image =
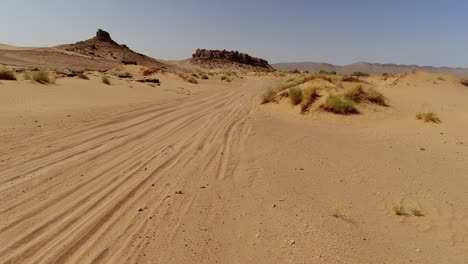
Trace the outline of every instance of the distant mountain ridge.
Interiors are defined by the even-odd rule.
[[[433,67],[433,66],[404,65],[394,64],[383,64],[377,63],[359,62],[342,66],[325,63],[309,62],[292,62],[290,63],[280,63],[272,64],[273,68],[280,71],[289,71],[296,70],[313,72],[317,72],[321,70],[332,71],[336,71],[337,73],[348,74],[359,71],[371,74],[378,75],[385,73],[403,73],[415,70],[417,70],[435,73],[444,73],[451,74],[462,77],[468,77],[468,68]]]

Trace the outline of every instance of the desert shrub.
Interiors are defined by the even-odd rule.
[[[32,80],[32,77],[30,72],[25,72],[23,76],[23,79],[26,80]]]
[[[261,103],[263,104],[267,104],[265,103],[273,102],[275,95],[276,97],[276,92],[272,89],[271,88],[264,92],[263,96],[262,94]]]
[[[301,103],[301,112],[303,113],[307,112],[312,104],[316,101],[319,96],[317,92],[318,88],[313,86],[305,89],[303,93],[303,97]]]
[[[294,87],[289,90],[289,96],[293,105],[296,105],[302,102],[303,96],[303,90],[298,87]]]
[[[42,70],[40,71],[36,71],[31,74],[31,79],[36,82],[43,84],[53,83],[53,81],[50,77],[48,72]]]
[[[442,76],[438,76],[440,77],[437,77],[437,80],[441,81],[445,81],[445,80]]]
[[[324,75],[335,75],[338,73],[335,71],[327,71],[322,69],[322,70],[319,71],[319,74]]]
[[[291,78],[287,80],[286,83],[288,83],[293,81],[297,78]]]
[[[372,88],[367,91],[364,89],[362,85],[358,85],[353,88],[347,91],[344,95],[345,98],[355,102],[357,103],[365,101],[368,102],[384,106],[386,106],[385,97],[379,92],[373,88]]]
[[[384,95],[373,88],[370,88],[367,92],[367,99],[369,102],[383,106],[387,106],[386,99]]]
[[[208,75],[205,73],[201,73],[200,76],[200,78],[205,80],[209,79]]]
[[[297,69],[289,71],[289,73],[297,74],[302,73]]]
[[[78,74],[77,72],[77,78],[85,80],[89,80],[89,77],[84,74],[83,72],[79,72]]]
[[[177,75],[182,79],[187,82],[194,84],[198,84],[198,81],[193,77],[183,73],[184,72],[176,72]]]
[[[102,76],[101,79],[101,81],[103,84],[110,85],[111,83],[110,79],[106,76]]]
[[[468,87],[468,80],[461,80],[461,84]]]
[[[360,102],[364,100],[366,96],[366,93],[362,85],[356,85],[355,87],[345,92],[344,96],[345,98],[355,102]]]
[[[396,215],[400,216],[404,216],[408,214],[405,211],[405,209],[403,205],[394,205],[393,210],[395,214]]]
[[[419,217],[420,217],[424,216],[423,212],[420,209],[416,208],[410,208],[410,210],[412,214],[413,215]]]
[[[337,114],[354,114],[358,113],[358,112],[353,101],[347,99],[343,99],[335,95],[329,95],[326,100],[323,106],[323,110]]]
[[[9,69],[5,68],[1,68],[3,69],[0,69],[0,80],[16,80],[16,77],[13,71]]]
[[[231,82],[232,81],[230,77],[228,75],[225,75],[221,76],[221,78],[222,81]]]
[[[426,112],[424,113],[418,113],[416,116],[416,117],[418,120],[422,120],[427,123],[441,123],[441,121],[439,117],[433,112]]]
[[[358,72],[354,72],[350,75],[353,76],[362,77],[366,77],[371,76],[367,73],[365,73],[357,71]]]

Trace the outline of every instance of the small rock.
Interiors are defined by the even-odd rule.
[[[416,248],[416,252],[421,253],[422,251],[422,250],[418,248],[417,250]]]
[[[423,148],[420,148],[420,151],[425,151],[427,149]]]
[[[292,246],[296,244],[297,243],[293,240],[290,240],[289,245]]]
[[[143,208],[139,208],[138,211],[138,212],[142,212],[143,210]]]
[[[276,208],[276,204],[274,204],[273,203],[272,208]]]
[[[183,195],[182,194],[184,193],[181,191],[176,191],[175,194]]]

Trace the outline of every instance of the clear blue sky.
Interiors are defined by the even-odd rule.
[[[217,0],[142,0],[138,1],[110,0],[52,0],[30,1],[22,0],[8,1],[4,0],[0,9],[0,21],[3,26],[0,35],[0,43],[22,46],[47,46],[74,42],[92,37],[99,27],[108,31],[117,42],[126,44],[135,50],[160,59],[181,59],[189,57],[196,48],[239,50],[275,62],[302,61],[315,61],[344,64],[360,61],[445,66],[457,66],[468,67],[468,1],[447,1],[355,0],[326,0],[322,1],[306,0],[231,0],[227,1]]]

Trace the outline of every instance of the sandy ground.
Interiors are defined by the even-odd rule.
[[[115,79],[111,87],[100,84],[97,76],[88,81],[60,78],[55,85],[37,85],[26,81],[14,82],[2,81],[0,87],[0,262],[5,263],[468,263],[468,193],[466,189],[468,149],[468,89],[446,76],[444,81],[435,81],[434,76],[418,73],[402,79],[395,87],[380,83],[379,89],[388,97],[391,107],[369,111],[359,116],[340,117],[324,113],[302,115],[287,105],[259,105],[259,94],[279,80],[246,76],[229,83],[213,80],[203,81],[198,85],[189,84],[170,76],[161,76],[162,86],[156,87]],[[434,111],[442,118],[442,124],[425,124],[413,117],[420,111]],[[396,216],[393,211],[394,204],[420,209],[425,216]]]

